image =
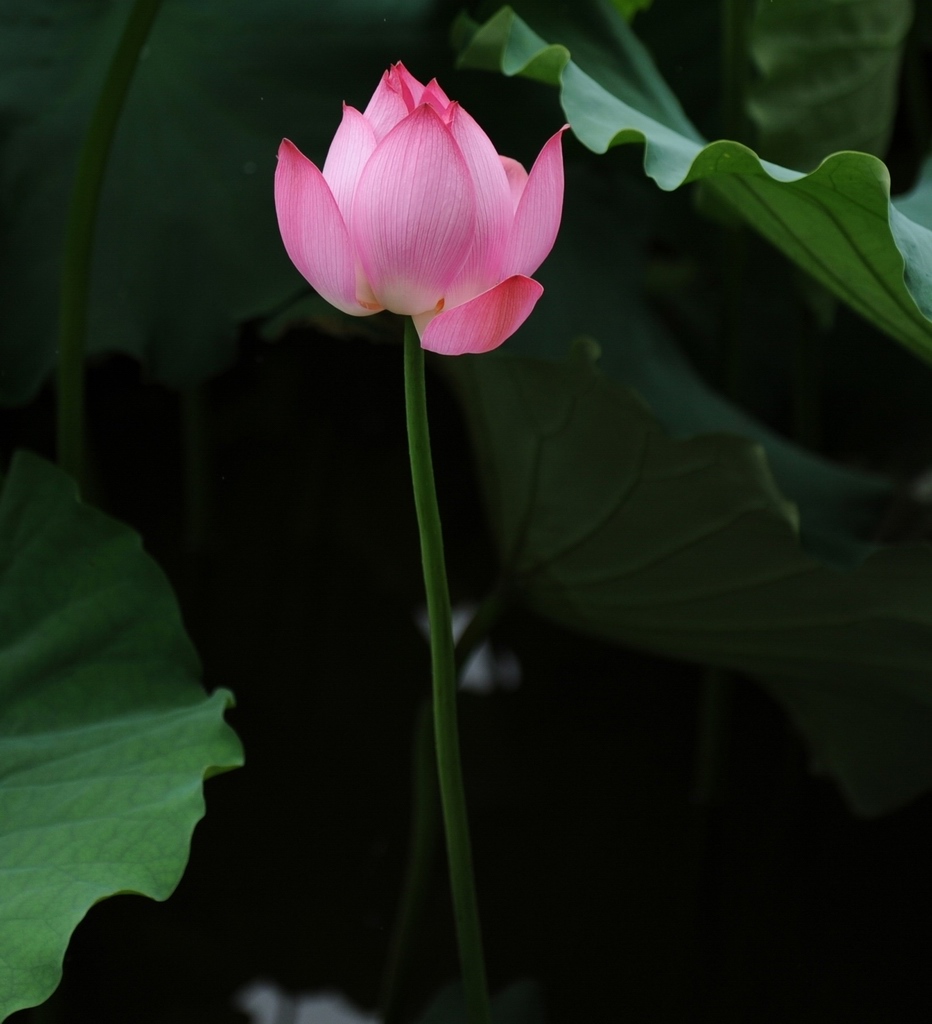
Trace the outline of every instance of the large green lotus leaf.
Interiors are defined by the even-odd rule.
[[[832,682],[758,678],[759,682],[775,697],[808,740],[813,756],[813,769],[836,779],[852,808],[865,816],[879,815],[899,806],[928,789],[932,778],[932,707],[895,688],[848,675]],[[878,679],[883,675],[882,665],[877,668]]]
[[[728,401],[702,379],[672,339],[667,328],[643,298],[644,252],[651,236],[659,194],[646,183],[601,160],[568,160],[564,217],[555,249],[536,275],[546,288],[537,311],[508,344],[508,352],[563,362],[569,340],[580,333],[595,338],[602,348],[601,369],[613,380],[636,390],[668,433],[681,438],[710,433],[734,433],[761,443],[780,490],[799,507],[803,543],[821,558],[843,565],[858,562],[868,551],[865,539],[870,537],[890,493],[889,485],[877,478],[827,461],[786,440]]]
[[[429,77],[437,71],[432,52],[445,52],[444,25],[437,9],[447,0],[266,0],[163,0],[117,128],[103,191],[95,247],[89,329],[91,352],[121,351],[142,359],[157,378],[173,386],[189,385],[220,369],[233,355],[236,325],[264,313],[307,289],[281,247],[272,201],[272,181],[278,144],[287,135],[313,160],[322,161],[339,122],[342,100],[364,106],[389,62],[403,58],[415,72]],[[78,147],[129,8],[126,3],[73,0],[6,0],[0,7],[0,391],[0,402],[23,402],[33,394],[55,364],[59,280],[65,221]]]
[[[563,42],[577,30],[571,26],[559,30],[559,42],[549,43],[506,6],[477,30],[464,19],[458,31],[462,65],[528,76],[560,87],[563,110],[581,142],[598,154],[624,142],[644,142],[644,172],[666,191],[692,181],[704,181],[761,233],[844,302],[927,360],[932,360],[932,230],[891,204],[888,169],[873,155],[849,152],[834,153],[808,175],[761,160],[751,149],[729,140],[706,143],[690,124],[628,25],[606,4],[593,0],[611,31],[587,40],[580,57]],[[536,23],[556,21],[540,3],[528,3]]]
[[[927,243],[927,235],[932,229],[932,155],[923,162],[916,184],[912,189],[897,198],[893,213],[898,233],[902,234],[904,239],[909,238],[909,224],[917,225],[925,232],[914,235],[914,251],[911,258],[917,261],[924,260],[924,275],[932,275],[932,254]]]
[[[504,356],[452,361],[445,368],[461,392],[479,460],[491,520],[504,567],[531,608],[566,625],[619,643],[764,678],[794,711],[827,771],[833,772],[856,809],[875,813],[900,804],[932,784],[932,549],[924,545],[875,550],[856,569],[838,570],[812,557],[799,545],[796,509],[777,491],[761,447],[741,438],[721,435],[672,440],[636,397],[606,379],[580,355],[571,366]],[[911,708],[912,731],[900,731],[904,707]],[[818,710],[799,710],[799,692]],[[835,718],[836,698],[851,707]],[[784,699],[779,688],[784,679],[791,688]]]
[[[760,131],[759,148],[765,157],[799,169],[812,169],[828,154],[843,150],[856,150],[882,157],[886,152],[897,104],[900,67],[904,42],[912,20],[912,0],[783,0],[757,5],[751,28],[750,48],[761,75],[750,92],[748,108]]]
[[[35,455],[18,454],[0,491],[0,1017],[47,999],[60,980],[64,952],[73,930],[94,902],[121,892],[136,892],[161,900],[167,898],[179,881],[187,861],[192,831],[204,813],[203,778],[242,764],[241,744],[222,716],[232,697],[221,689],[208,697],[198,684],[199,660],[184,630],[170,586],[132,531],[78,501],[71,480]]]

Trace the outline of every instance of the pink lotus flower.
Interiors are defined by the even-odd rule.
[[[323,298],[348,314],[366,316],[384,309],[413,317],[424,349],[450,355],[490,351],[510,337],[529,315],[544,289],[530,277],[552,249],[561,218],[563,193],[562,128],[545,144],[529,175],[516,160],[499,156],[487,135],[460,105],[450,101],[435,80],[424,87],[399,62],[384,74],[364,113],[344,104],[343,119],[332,142],[322,172],[287,139],[281,143],[275,181],[275,198],[280,230],[288,254],[300,272]]]

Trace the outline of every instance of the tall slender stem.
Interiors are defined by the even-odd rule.
[[[431,460],[424,372],[424,356],[413,321],[406,318],[404,344],[406,414],[414,496],[420,534],[422,559],[430,627],[435,745],[452,896],[469,1024],[491,1024],[486,976],[472,862],[471,847],[459,749],[456,696],[456,678],[451,610],[444,562],[442,532]]]
[[[383,979],[380,1003],[382,1024],[401,1024],[406,984],[410,970],[416,936],[427,906],[433,866],[440,833],[440,820],[437,790],[437,774],[431,701],[425,699],[418,711],[414,738],[412,764],[413,781],[411,826],[406,874],[391,940]]]
[[[425,700],[419,709],[415,729],[412,763],[412,815],[406,872],[391,938],[382,982],[380,1004],[383,1024],[400,1024],[404,1007],[405,991],[419,931],[426,907],[440,827],[440,820],[432,707],[431,700]],[[474,614],[455,647],[456,672],[458,676],[471,655],[504,612],[507,602],[504,586],[500,584],[488,594]]]
[[[86,343],[88,300],[94,230],[100,194],[113,137],[138,58],[158,9],[161,0],[137,0],[129,15],[91,119],[79,156],[66,227],[60,302],[59,339],[57,447],[59,465],[80,484],[83,480],[85,452],[84,425],[84,362]]]

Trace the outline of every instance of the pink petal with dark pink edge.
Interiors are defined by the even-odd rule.
[[[414,318],[420,334],[422,348],[445,355],[477,354],[487,352],[499,346],[517,330],[530,314],[544,290],[539,283],[525,276],[516,275],[502,282],[495,287],[458,306],[443,311],[427,320],[427,316]]]
[[[279,150],[274,189],[279,227],[286,250],[296,267],[317,292],[329,303],[351,315],[366,316],[378,310],[364,308],[357,300],[357,269],[349,234],[333,194],[318,168],[288,140],[283,140]]]
[[[409,112],[422,102],[425,86],[408,71],[400,60],[391,69],[402,94],[409,105]]]
[[[394,67],[384,73],[363,114],[372,128],[378,142],[413,109],[413,102],[409,94],[406,103],[405,90]]]
[[[476,236],[463,268],[445,296],[447,306],[455,306],[490,288],[502,279],[501,266],[514,215],[507,175],[497,152],[489,137],[467,111],[454,102],[451,106],[450,128],[467,164],[476,191]]]
[[[513,209],[516,210],[527,183],[528,173],[521,163],[509,157],[501,156],[500,160],[506,173],[513,203]]]
[[[362,113],[344,103],[342,121],[332,141],[322,172],[323,176],[330,188],[344,219],[348,223],[355,188],[365,163],[374,151],[377,143],[372,126]]]
[[[435,308],[465,263],[475,235],[476,211],[475,189],[465,160],[448,127],[431,107],[423,104],[394,128],[378,146],[366,164],[356,189],[350,228],[355,249],[375,296],[382,305],[395,313],[414,314]]]
[[[515,212],[514,225],[509,239],[502,273],[531,275],[537,269],[549,253],[555,241],[562,215],[564,181],[561,139],[568,126],[562,128],[546,143],[532,168]]]
[[[436,79],[432,79],[424,89],[418,103],[427,103],[431,106],[449,123],[449,118],[446,116],[451,103],[450,99],[439,85]]]

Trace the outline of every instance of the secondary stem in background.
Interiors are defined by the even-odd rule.
[[[822,448],[821,399],[820,395],[822,347],[822,331],[813,313],[809,308],[804,298],[800,297],[800,315],[794,345],[793,432],[795,440],[802,446],[816,453]]]
[[[745,107],[749,77],[749,28],[750,0],[722,0],[721,7],[722,30],[721,49],[722,116],[724,137],[741,142],[746,142],[749,134],[749,126]]]
[[[903,100],[918,165],[926,158],[932,136],[932,102],[930,102],[928,81],[923,62],[923,39],[929,14],[925,6],[919,2],[915,8],[913,24],[906,41],[903,58]]]
[[[747,143],[749,135],[749,124],[745,108],[749,74],[749,0],[721,0],[721,101],[724,138]],[[724,358],[723,387],[727,396],[735,402],[740,398],[743,358],[742,351],[744,330],[743,309],[747,247],[746,228],[739,226],[722,228],[722,329]]]
[[[748,255],[748,240],[746,228],[742,225],[722,227],[722,262],[721,273],[722,295],[721,330],[723,361],[721,386],[725,395],[733,402],[740,405],[740,399],[744,389],[745,361],[745,334],[744,299],[746,280],[745,268]]]
[[[500,585],[490,592],[476,610],[456,644],[455,653],[457,672],[461,670],[472,653],[486,638],[491,629],[501,617],[507,605],[507,599],[504,587]]]
[[[732,699],[730,678],[727,672],[716,666],[707,666],[704,672],[698,717],[696,757],[694,771],[693,797],[699,807],[708,807],[720,800],[724,784]],[[721,328],[723,363],[721,387],[728,398],[739,404],[743,386],[744,364],[744,300],[747,241],[746,228],[740,226],[722,227],[721,250],[722,311]],[[746,143],[749,133],[749,124],[745,109],[749,72],[748,36],[749,32],[749,0],[721,0],[721,74],[723,135],[727,138]]]
[[[84,410],[84,363],[86,344],[88,303],[94,231],[100,194],[112,141],[139,56],[159,7],[161,0],[135,0],[113,58],[80,151],[66,227],[60,301],[58,382],[57,453],[59,465],[81,485],[84,477],[85,443]]]
[[[704,673],[702,691],[702,703],[700,709],[700,726],[696,752],[693,799],[698,806],[709,807],[722,798],[728,736],[730,727],[732,700],[732,681],[728,672],[715,666],[708,666]]]
[[[206,395],[203,387],[193,387],[181,392],[181,412],[183,459],[185,517],[184,537],[186,550],[192,554],[201,555],[207,550],[210,525],[210,446]]]
[[[419,529],[430,629],[435,745],[452,896],[469,1024],[491,1024],[486,975],[473,871],[467,812],[460,759],[457,718],[457,696],[452,621],[443,550],[442,532],[432,469],[426,401],[423,351],[412,320],[405,318],[404,353],[406,413],[413,486]]]

